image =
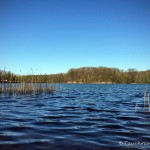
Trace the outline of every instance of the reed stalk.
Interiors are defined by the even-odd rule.
[[[148,101],[149,113],[150,111],[150,103],[149,92],[148,94]]]
[[[2,81],[0,81],[0,86],[1,84],[0,89],[0,94],[1,94],[3,90],[3,86]],[[2,79],[2,73],[1,75],[1,79]]]
[[[136,102],[135,107],[135,112],[137,112],[138,108],[138,104]]]
[[[146,102],[146,97],[147,93],[145,89],[144,96],[144,105],[143,103],[144,108],[144,112],[145,112]]]
[[[2,84],[1,82],[0,93],[1,95],[2,92]]]

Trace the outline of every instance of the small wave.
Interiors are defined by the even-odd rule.
[[[99,112],[104,110],[94,109],[96,108],[87,107],[86,110],[90,112]]]

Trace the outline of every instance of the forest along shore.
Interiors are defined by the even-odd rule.
[[[133,84],[138,83],[136,84],[142,83],[147,84],[145,83],[150,83],[150,70],[142,71],[138,71],[135,69],[129,69],[126,71],[117,68],[99,67],[83,67],[79,68],[73,68],[69,70],[68,71],[67,73],[51,74],[45,75],[47,74],[41,75],[34,75],[33,73],[29,75],[21,75],[15,74],[9,71],[1,70],[0,71],[0,82],[3,83],[21,83],[22,81],[26,83],[32,82],[37,83],[70,83],[74,84],[79,83],[79,84],[84,83],[106,84],[119,83]]]

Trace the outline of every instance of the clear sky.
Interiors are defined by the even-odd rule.
[[[17,73],[27,74],[31,73],[31,66],[35,73],[47,74],[65,72],[72,68],[91,66],[98,67],[98,66],[113,67],[126,70],[129,68],[135,68],[140,71],[150,69],[150,0],[0,0],[0,69],[5,69]]]

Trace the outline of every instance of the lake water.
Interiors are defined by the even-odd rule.
[[[38,150],[42,149],[51,150],[85,150],[116,149],[150,149],[150,113],[148,109],[148,103],[146,100],[145,109],[143,104],[144,90],[150,93],[150,85],[126,84],[58,84],[59,89],[52,94],[34,95],[8,95],[0,94],[0,150],[9,150],[13,149],[18,150]],[[135,104],[136,106],[136,112],[135,112]]]

